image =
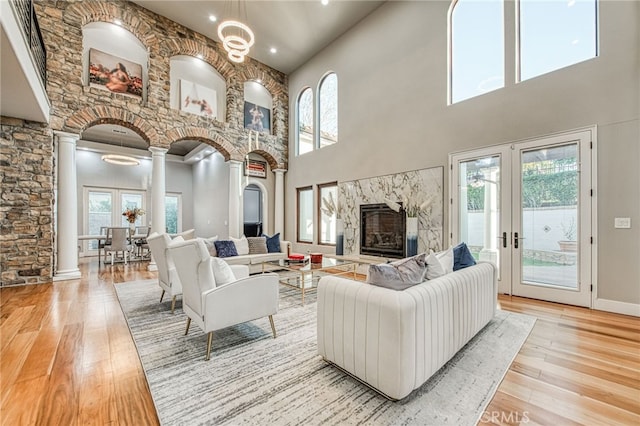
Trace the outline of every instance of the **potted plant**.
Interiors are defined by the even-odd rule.
[[[577,230],[575,218],[571,217],[568,223],[561,222],[564,240],[557,241],[561,251],[566,252],[577,252],[577,243],[576,238],[577,234]]]

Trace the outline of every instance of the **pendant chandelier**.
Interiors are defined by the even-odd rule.
[[[228,54],[229,60],[238,63],[242,63],[249,52],[250,48],[254,45],[255,39],[253,32],[248,26],[238,20],[243,11],[246,22],[246,5],[244,1],[237,1],[237,12],[238,19],[226,19],[219,24],[217,32],[219,38]],[[233,0],[230,5],[233,10]]]
[[[132,166],[136,166],[140,164],[139,160],[133,157],[128,155],[114,154],[105,154],[101,156],[101,160],[108,163],[117,165]],[[119,135],[120,148],[123,149],[124,147],[123,140],[122,136],[127,134],[126,129],[125,131],[115,128],[111,131]]]

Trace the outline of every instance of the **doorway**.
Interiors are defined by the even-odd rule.
[[[591,306],[592,262],[593,253],[592,246],[592,130],[585,130],[451,155],[451,243],[466,242],[476,259],[494,262],[498,266],[499,292],[508,294],[581,306]]]
[[[263,213],[262,192],[261,188],[254,184],[250,184],[245,187],[243,195],[243,212],[244,234],[245,236],[250,237],[260,236],[262,233]]]

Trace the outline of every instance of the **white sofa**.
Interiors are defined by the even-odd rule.
[[[247,265],[251,274],[262,272],[262,263],[268,261],[273,261],[287,258],[290,249],[289,247],[291,242],[282,240],[280,242],[281,252],[277,253],[255,254],[241,255],[222,258],[230,265]]]
[[[318,284],[317,321],[317,340],[319,353],[327,361],[334,364],[391,399],[402,399],[421,386],[452,357],[494,317],[497,304],[497,271],[492,263],[480,263],[475,265],[414,286],[401,292],[335,276],[324,276]]]

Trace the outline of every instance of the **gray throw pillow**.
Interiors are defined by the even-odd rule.
[[[423,282],[427,268],[426,261],[426,254],[423,253],[416,256],[395,261],[387,264],[370,265],[367,281],[370,284],[395,290],[403,290],[412,286]]]
[[[247,237],[249,249],[249,254],[268,254],[267,246],[266,237]]]

